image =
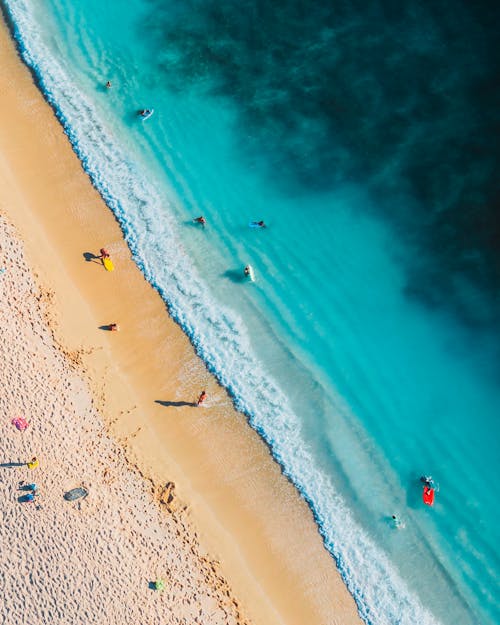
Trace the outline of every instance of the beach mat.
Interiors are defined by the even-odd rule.
[[[81,487],[80,487],[72,489],[64,494],[64,499],[68,501],[73,501],[81,498],[85,498],[88,494],[88,492],[85,488]]]

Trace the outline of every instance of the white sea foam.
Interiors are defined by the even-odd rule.
[[[76,152],[94,184],[118,219],[135,260],[146,277],[169,305],[170,313],[184,329],[209,368],[230,391],[237,407],[248,415],[251,424],[271,446],[274,456],[311,506],[327,547],[335,558],[342,575],[357,604],[362,618],[369,624],[431,625],[438,623],[409,590],[387,557],[353,519],[349,510],[329,479],[319,471],[312,456],[301,439],[299,420],[290,409],[285,396],[251,352],[244,324],[234,313],[211,300],[176,236],[176,226],[158,190],[138,163],[134,163],[106,129],[93,102],[70,79],[46,46],[28,1],[6,2],[20,50],[25,61],[35,73],[46,98],[55,109]]]

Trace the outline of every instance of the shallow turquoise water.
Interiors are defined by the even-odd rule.
[[[119,219],[140,267],[156,285],[212,370],[226,384],[313,508],[327,546],[334,555],[365,620],[371,623],[495,623],[498,619],[498,446],[500,397],[496,298],[495,255],[469,224],[480,223],[493,232],[488,205],[493,156],[485,135],[489,105],[467,95],[479,80],[487,81],[488,32],[480,15],[458,8],[452,17],[435,5],[410,7],[401,13],[384,5],[345,5],[332,19],[330,7],[281,2],[272,9],[255,4],[177,4],[173,2],[113,2],[45,0],[36,3],[8,2],[26,59],[35,69],[45,93],[55,106],[87,170]],[[418,477],[430,472],[441,486],[434,509],[423,507]],[[482,148],[471,162],[464,160],[464,146],[472,133]],[[394,532],[387,518],[395,511],[405,520],[405,531]],[[242,280],[242,268],[250,261],[258,277],[253,285]],[[151,120],[140,122],[136,110],[150,106],[156,110]],[[455,37],[465,23],[470,30],[469,49]],[[202,213],[209,221],[206,230],[194,226],[191,220]],[[266,219],[266,230],[249,229],[249,220]],[[471,196],[483,198],[486,208],[476,201],[471,219]],[[301,32],[304,45],[297,49],[291,44]],[[405,81],[400,67],[405,65],[413,80]]]

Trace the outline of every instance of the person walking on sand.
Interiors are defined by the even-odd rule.
[[[110,331],[115,331],[113,332],[119,331],[119,327],[117,323],[112,323],[108,325]]]
[[[28,469],[32,470],[38,467],[39,465],[39,459],[38,461],[37,457],[33,457],[30,461],[26,463]]]
[[[205,390],[203,390],[200,395],[197,402],[197,406],[199,406],[206,400],[207,396]]]
[[[99,258],[103,260],[106,258],[110,258],[110,255],[105,248],[101,248],[100,250],[100,254]]]

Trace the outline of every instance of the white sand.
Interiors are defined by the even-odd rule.
[[[225,581],[201,546],[186,512],[175,498],[172,507],[158,503],[159,494],[148,481],[127,465],[122,449],[108,436],[87,388],[71,361],[57,348],[44,317],[50,294],[39,292],[24,258],[21,242],[0,215],[0,272],[0,466],[0,574],[2,597],[0,620],[1,625],[82,624],[219,624],[246,623]],[[20,480],[37,483],[41,493],[34,503],[18,503]],[[63,495],[67,490],[84,484],[91,494],[80,503],[64,501]],[[25,462],[35,455],[40,459],[40,467],[31,471],[25,466],[5,467],[7,463]],[[24,416],[31,424],[25,432],[18,431],[10,422],[17,416]],[[164,593],[151,590],[147,585],[158,577],[167,583]]]

